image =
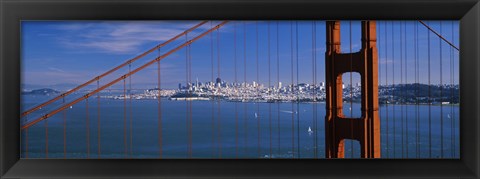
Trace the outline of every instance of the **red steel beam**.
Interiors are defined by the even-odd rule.
[[[179,50],[184,47],[201,38],[213,31],[219,28],[227,23],[229,21],[223,21],[223,22],[203,33],[192,39],[173,49],[161,56],[156,58],[153,60],[141,66],[122,76],[114,80],[109,83],[104,85],[89,93],[79,98],[56,109],[49,113],[45,114],[45,115],[30,122],[22,126],[21,129],[22,130],[26,129],[39,122],[48,118],[77,103],[89,97],[122,80],[130,76],[162,59]]]
[[[98,80],[110,74],[127,65],[132,63],[141,58],[149,54],[170,43],[188,33],[208,22],[209,21],[202,21],[202,22],[187,30],[183,32],[163,43],[158,45],[151,49],[135,57],[108,71],[72,89],[46,102],[32,108],[26,111],[21,114],[21,118],[29,114],[62,98]]]

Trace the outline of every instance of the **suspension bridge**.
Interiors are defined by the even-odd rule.
[[[147,158],[219,158],[455,158],[459,157],[458,144],[458,107],[453,104],[456,98],[453,87],[456,83],[455,68],[459,49],[455,44],[454,23],[439,22],[439,29],[432,28],[428,21],[361,21],[359,32],[352,30],[352,21],[304,21],[300,22],[311,26],[309,47],[298,47],[304,33],[298,30],[299,22],[265,22],[267,30],[260,32],[258,22],[226,21],[202,21],[168,40],[73,88],[21,112],[22,158],[112,158],[108,151],[121,151],[120,158],[137,158],[143,152],[135,152],[135,141],[156,136],[143,146],[149,147]],[[185,108],[181,117],[168,117],[170,103],[163,100],[161,61],[181,51],[185,51],[185,85],[180,102]],[[148,126],[157,130],[142,130],[134,126],[141,114],[133,102],[132,76],[149,68],[155,68],[156,90],[152,90],[155,115]],[[200,88],[199,82],[193,80],[192,45],[201,39],[208,39],[210,46],[211,82],[203,85],[211,94],[198,110],[192,97],[202,98],[195,91]],[[111,91],[113,86],[119,87],[114,111],[108,108],[101,94]],[[232,28],[233,44],[227,44],[220,39],[221,28]],[[352,33],[361,33],[361,49],[353,51]],[[233,73],[234,79],[231,85],[224,84],[220,78],[226,73]],[[310,71],[311,84],[303,84],[299,72]],[[247,76],[247,68],[254,68],[255,82],[249,86]],[[223,70],[221,60],[233,60],[233,70]],[[233,53],[233,57],[226,59],[220,55],[228,46]],[[156,53],[156,58],[132,67],[143,58]],[[358,93],[354,90],[353,76],[356,72],[359,76]],[[312,51],[308,61],[299,55],[301,50]],[[260,82],[263,70],[267,73],[266,89]],[[200,116],[207,116],[212,119],[202,123],[194,121]],[[183,128],[180,132],[165,134],[170,127]],[[81,106],[82,114],[75,112],[75,117],[67,114]],[[446,38],[442,30],[450,27],[450,39]],[[324,85],[319,82],[318,74],[324,71]],[[279,77],[287,75],[290,83],[284,81],[283,87]],[[280,65],[289,66],[291,71],[280,71]],[[318,25],[325,26],[325,34],[319,33]],[[439,77],[439,84],[434,86],[431,79]],[[325,70],[317,69],[319,63],[325,63]],[[253,60],[247,64],[247,54],[252,54]],[[301,68],[301,63],[310,65],[311,69]],[[178,125],[166,125],[174,118]],[[318,53],[324,54],[324,60],[319,62]],[[341,49],[344,42],[348,42],[348,49]],[[139,140],[136,133],[147,133]],[[281,44],[288,47],[286,51],[280,50]],[[75,128],[69,128],[68,124],[76,122]],[[78,128],[78,121],[72,120],[81,120],[83,127]],[[341,24],[349,28],[341,32]],[[76,146],[84,143],[81,152]],[[325,37],[321,43],[316,43],[320,37]],[[113,111],[117,117],[107,117]],[[200,135],[200,131],[208,131],[206,135]],[[422,94],[426,85],[428,94]],[[222,103],[227,97],[231,103]],[[259,43],[265,43],[266,48],[260,47]],[[322,52],[318,52],[319,47],[324,47]],[[432,88],[439,88],[433,94]],[[285,31],[281,37],[279,30]],[[226,130],[232,135],[224,135]],[[344,85],[348,78],[350,84]],[[206,64],[210,60],[202,59]],[[424,77],[425,70],[429,77]],[[178,134],[186,137],[177,138]],[[175,104],[175,108],[183,107]]]

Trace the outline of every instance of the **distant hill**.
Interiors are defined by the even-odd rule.
[[[43,89],[38,89],[30,91],[26,91],[22,92],[22,95],[52,95],[59,94],[60,92],[53,89],[47,88],[41,88]]]
[[[413,83],[415,84],[403,84],[391,86],[385,87],[387,86],[379,87],[379,97],[381,102],[387,100],[393,102],[400,102],[413,103],[418,102],[423,103],[427,103],[429,102],[428,98],[430,97],[430,102],[434,103],[437,102],[442,102],[459,103],[459,85],[446,85],[442,86],[436,85],[432,85]]]
[[[42,89],[46,88],[55,89],[61,91],[65,91],[73,88],[77,86],[78,86],[78,84],[70,83],[60,83],[51,85],[37,84],[25,84],[25,83],[21,85],[22,90],[23,89],[29,90],[36,89]],[[95,85],[88,85],[88,87],[96,87],[96,83]]]

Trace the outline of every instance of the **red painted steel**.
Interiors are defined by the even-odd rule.
[[[326,158],[344,158],[344,139],[351,139],[360,141],[362,158],[380,158],[380,124],[378,100],[378,55],[376,45],[376,25],[375,21],[362,21],[362,48],[359,52],[353,53],[341,53],[340,42],[340,21],[327,21],[326,26],[326,30],[327,48],[325,56],[326,62],[326,115],[325,121],[326,141]],[[348,72],[358,72],[361,76],[361,101],[362,118],[346,118],[343,113],[342,84],[342,74]],[[353,130],[349,130],[351,125]]]

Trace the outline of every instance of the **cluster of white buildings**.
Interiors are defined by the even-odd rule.
[[[314,85],[305,83],[284,85],[282,82],[274,83],[270,85],[260,84],[255,81],[248,83],[243,82],[239,83],[228,83],[217,78],[216,82],[212,82],[202,83],[197,81],[196,83],[187,83],[186,85],[178,84],[177,96],[207,97],[212,99],[215,98],[220,98],[232,101],[240,101],[244,102],[249,101],[264,102],[287,101],[323,101],[325,98],[325,81]],[[357,84],[356,90],[351,90],[359,92],[359,84]],[[347,92],[350,94],[348,90],[343,92]]]
[[[203,83],[196,81],[196,83],[178,84],[178,89],[170,90],[164,89],[160,90],[160,97],[166,97],[172,100],[202,100],[221,99],[230,101],[253,102],[278,102],[301,101],[307,102],[316,101],[324,101],[326,97],[325,90],[325,82],[321,82],[317,84],[299,83],[301,84],[282,84],[282,82],[272,83],[270,85],[260,84],[254,80],[252,83],[240,82],[242,83],[228,83],[217,78],[215,82],[209,82]],[[159,88],[145,90],[143,93],[137,94],[131,94],[114,96],[110,96],[109,98],[118,99],[157,99],[159,92]],[[354,98],[360,96],[360,85],[358,84],[354,87],[350,88],[350,85],[343,85],[345,98],[349,98],[351,94]]]

